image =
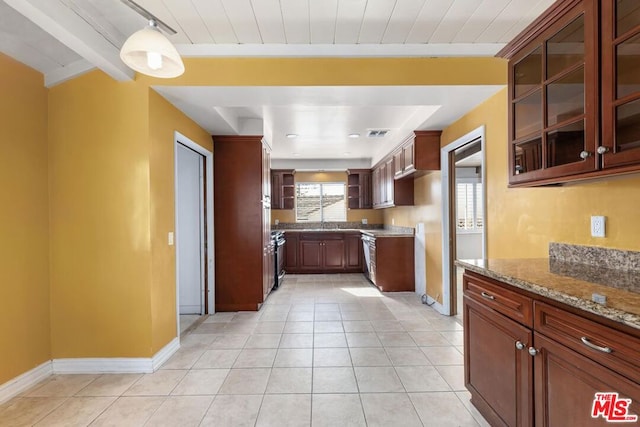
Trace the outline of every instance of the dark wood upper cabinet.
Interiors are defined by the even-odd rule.
[[[347,171],[348,177],[347,176],[348,208],[351,209],[368,209],[372,208],[372,171],[369,169],[351,169]]]
[[[395,173],[394,162],[393,157],[389,157],[374,167],[372,174],[373,180],[373,209],[392,207],[395,206],[405,206],[414,204],[414,187],[413,178],[409,177],[401,179],[394,179]]]
[[[441,131],[415,131],[412,135],[403,142],[393,153],[391,157],[394,162],[394,178],[399,179],[417,173],[424,173],[431,171],[440,170],[440,141]]]
[[[413,189],[413,178],[431,171],[440,170],[440,139],[441,131],[415,131],[387,156],[375,165],[372,172],[373,200],[373,208],[414,205]]]
[[[271,209],[285,209],[292,210],[295,206],[295,189],[294,170],[281,170],[273,169],[271,172],[271,191],[272,195],[271,200]]]
[[[607,138],[603,138],[599,150],[602,154],[603,168],[612,168],[640,163],[640,11],[637,0],[602,0],[602,37],[601,42],[603,83],[602,90],[602,132]]]
[[[565,0],[557,2],[502,50],[498,55],[509,59],[509,184],[520,186],[544,185],[640,170],[640,93],[638,82],[640,78],[640,14],[635,0]]]

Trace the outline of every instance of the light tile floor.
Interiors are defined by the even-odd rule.
[[[155,373],[142,375],[55,375],[0,407],[0,426],[261,426],[487,426],[486,420],[471,406],[463,381],[462,328],[455,319],[444,317],[425,305],[412,293],[381,294],[360,275],[299,275],[287,277],[280,289],[273,293],[259,312],[217,313],[182,338],[180,350]]]

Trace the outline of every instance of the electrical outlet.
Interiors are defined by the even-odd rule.
[[[174,244],[174,233],[172,232],[168,232],[168,244],[169,246],[173,246]]]
[[[275,225],[279,225],[279,219],[275,219],[274,223]]]
[[[361,222],[365,225],[368,224],[368,219],[366,218],[362,218]]]
[[[602,305],[606,305],[606,303],[607,299],[605,295],[602,295],[597,293],[593,293],[592,296],[592,301]]]
[[[605,225],[606,221],[604,216],[591,216],[591,237],[605,237],[606,235]]]

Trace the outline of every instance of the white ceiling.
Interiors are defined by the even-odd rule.
[[[492,56],[547,8],[555,0],[135,0],[178,32],[170,38],[183,56],[336,56],[340,57],[373,56]],[[265,133],[272,140],[275,158],[300,158],[377,159],[385,149],[396,144],[414,129],[441,129],[495,92],[497,87],[433,87],[336,87],[332,88],[254,87],[156,87],[160,93],[213,134]],[[131,80],[135,74],[119,60],[119,48],[128,36],[146,24],[146,20],[118,0],[0,0],[0,51],[44,73],[46,86],[50,86],[97,67],[117,80]],[[375,141],[363,137],[372,128],[390,129],[389,136]],[[356,132],[362,135],[360,139],[348,139],[345,135]],[[299,138],[285,138],[285,133],[297,133]]]
[[[369,158],[376,161],[415,130],[442,129],[500,89],[503,86],[359,86],[355,87],[337,86],[309,87],[209,87],[155,86],[155,90],[213,134],[256,134],[265,129],[267,138],[273,145],[272,157],[277,159],[292,158],[306,159],[323,158]],[[384,138],[366,138],[369,129],[382,129],[390,131]],[[350,133],[360,133],[360,138],[348,138]],[[286,134],[297,134],[297,138],[287,138]]]

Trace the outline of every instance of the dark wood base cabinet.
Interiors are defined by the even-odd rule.
[[[595,393],[616,391],[623,398],[630,398],[632,402],[629,408],[629,412],[640,416],[640,385],[574,351],[538,333],[533,340],[538,353],[534,358],[535,379],[536,426],[552,427],[557,426],[604,426],[612,424],[602,417],[595,419],[591,417]],[[640,420],[629,425],[640,425]]]
[[[609,321],[600,322],[596,315],[576,313],[578,310],[513,287],[475,273],[466,272],[464,276],[464,330],[465,384],[471,394],[471,401],[492,426],[534,426],[538,427],[575,426],[585,427],[612,425],[602,416],[592,417],[596,393],[618,393],[618,399],[632,399],[628,410],[630,415],[640,415],[640,334],[633,334]],[[600,413],[604,415],[606,406],[611,403],[603,402]],[[640,425],[639,421],[627,425]]]
[[[415,291],[415,269],[414,246],[414,237],[378,237],[370,247],[370,265],[369,280],[382,292],[390,292]]]
[[[363,252],[359,232],[302,232],[286,231],[285,253],[286,261],[285,270],[289,273],[309,274],[322,273],[355,273],[363,271]]]
[[[529,329],[501,315],[468,297],[464,297],[465,363],[465,383],[472,396],[471,401],[493,426],[525,426],[532,425],[533,411],[533,361],[526,351],[519,351],[515,346],[515,342],[531,343],[533,334]]]

